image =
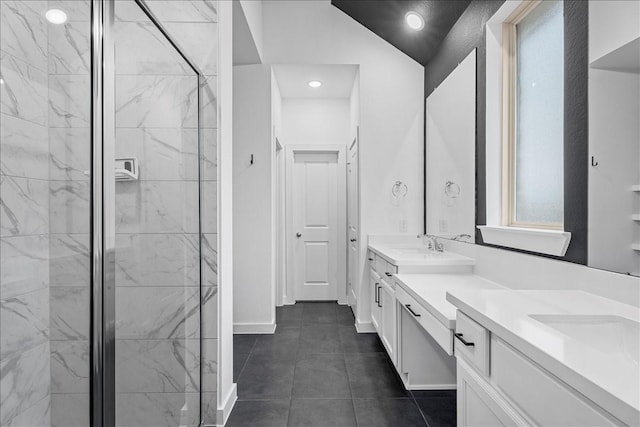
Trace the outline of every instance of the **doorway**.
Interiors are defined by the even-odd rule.
[[[296,301],[337,301],[341,304],[347,303],[346,274],[347,235],[346,222],[346,146],[286,146],[286,225],[285,239],[287,246],[287,292]]]

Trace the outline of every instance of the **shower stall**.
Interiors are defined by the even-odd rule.
[[[211,0],[0,0],[0,426],[195,426],[215,423],[217,368],[217,87],[217,1]]]

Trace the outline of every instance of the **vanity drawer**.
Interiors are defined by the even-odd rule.
[[[443,349],[449,355],[453,355],[453,332],[446,326],[437,319],[413,297],[409,294],[400,286],[396,284],[396,300],[408,311],[412,314],[414,318],[420,325]]]
[[[489,356],[490,344],[489,340],[490,336],[490,332],[482,326],[458,310],[456,316],[456,327],[454,343],[456,357],[462,357],[484,375],[489,376],[489,366],[490,360]]]
[[[373,251],[369,250],[368,249],[367,256],[367,261],[369,264],[370,268],[375,269],[376,255]]]
[[[528,417],[537,425],[546,426],[586,427],[591,426],[610,426],[622,424],[607,413],[527,358],[518,351],[494,335],[491,340],[491,368],[492,382]]]

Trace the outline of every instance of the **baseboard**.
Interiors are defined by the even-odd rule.
[[[233,334],[274,334],[276,327],[276,323],[261,323],[251,324],[248,323],[244,324],[233,324]]]
[[[372,333],[376,332],[375,328],[372,323],[373,322],[362,322],[356,319],[355,327],[357,332],[360,333]]]
[[[218,426],[224,426],[228,420],[229,417],[237,400],[237,384],[234,382],[222,406],[218,408],[217,413],[217,420]]]

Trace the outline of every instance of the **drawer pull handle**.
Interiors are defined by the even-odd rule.
[[[415,317],[421,317],[421,314],[419,314],[415,312],[411,309],[411,305],[409,304],[405,304],[405,306],[410,313]]]
[[[392,273],[388,272],[385,272],[385,275],[389,276],[387,277],[392,277]]]
[[[378,305],[378,307],[382,307],[380,295],[381,285],[377,287]]]
[[[379,304],[379,296],[378,289],[379,283],[375,283],[375,296],[374,298],[376,303]]]
[[[454,336],[458,339],[466,346],[474,346],[476,345],[472,342],[469,342],[464,339],[462,333],[454,333]]]
[[[369,261],[374,261],[374,259],[372,258],[368,258]]]

